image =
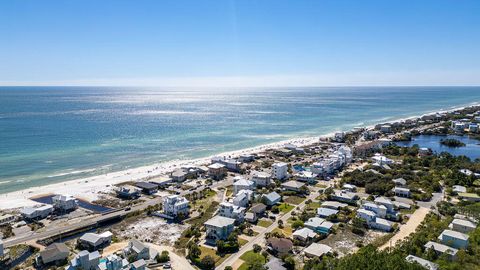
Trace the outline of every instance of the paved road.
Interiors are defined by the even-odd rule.
[[[274,229],[278,227],[278,222],[274,222],[274,223],[265,229],[256,236],[245,245],[239,249],[239,251],[233,254],[224,261],[223,263],[216,267],[216,270],[223,270],[227,266],[231,266],[247,251],[252,250],[255,244],[261,245],[263,243],[266,233],[273,231]],[[282,216],[279,220],[282,220],[284,224],[287,224],[287,220],[292,216],[292,212],[298,209],[303,209],[305,206],[305,202],[310,199],[311,200],[315,199],[319,195],[316,188],[314,192],[313,190],[308,197],[300,204],[291,211]]]
[[[56,236],[64,233],[81,229],[90,226],[94,226],[100,222],[116,218],[120,218],[123,217],[129,213],[141,210],[145,210],[146,208],[160,203],[163,201],[163,197],[157,197],[157,198],[146,201],[141,204],[131,207],[131,209],[127,211],[119,211],[103,215],[91,216],[87,216],[83,219],[73,224],[57,225],[54,227],[46,227],[44,231],[20,235],[9,239],[4,240],[5,247],[10,247],[14,245],[20,244]],[[211,188],[220,188],[231,184],[231,180],[222,181],[216,182],[209,187]],[[184,195],[191,193],[200,191],[207,188],[205,185],[194,190],[183,191],[179,194]]]

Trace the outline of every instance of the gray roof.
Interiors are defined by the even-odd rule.
[[[326,217],[337,214],[338,212],[338,210],[336,210],[329,208],[328,208],[321,207],[317,209],[317,214],[320,216],[324,216]]]
[[[279,259],[275,257],[271,257],[271,258],[267,264],[265,264],[265,267],[269,270],[286,270],[288,269],[283,266],[283,262]]]
[[[235,219],[233,219],[221,216],[215,216],[209,220],[206,223],[205,221],[205,225],[217,227],[223,227],[227,226],[232,225],[235,223]]]
[[[455,255],[458,251],[458,249],[453,248],[443,244],[438,243],[431,241],[429,241],[423,246],[427,249],[433,248],[434,250],[442,253],[446,253],[451,255]]]
[[[267,199],[272,202],[278,200],[282,199],[281,198],[281,196],[276,192],[271,192],[271,193],[264,195],[266,199],[267,197]]]
[[[470,228],[476,228],[476,224],[472,222],[467,220],[459,219],[455,218],[452,222],[452,224],[456,224],[462,226]]]
[[[158,186],[154,184],[147,182],[137,182],[135,185],[140,188],[145,189],[156,189]]]
[[[466,234],[459,232],[451,230],[445,229],[438,238],[441,239],[443,235],[449,236],[449,237],[466,241],[468,241],[469,236]]]
[[[425,268],[429,270],[437,270],[439,266],[436,264],[432,262],[416,256],[412,255],[408,255],[405,259],[409,262],[414,263],[414,262],[419,264]]]
[[[146,265],[146,263],[144,259],[139,259],[141,260],[138,260],[132,263],[132,266],[136,268],[138,268],[145,267]]]
[[[327,253],[331,252],[332,248],[326,245],[317,243],[313,243],[305,249],[304,252],[308,254],[320,257],[321,256]]]
[[[142,252],[143,250],[149,248],[143,244],[143,243],[136,239],[132,239],[130,240],[131,248],[132,250],[137,253],[137,254]]]
[[[55,259],[58,260],[67,258],[70,252],[67,246],[63,243],[53,243],[40,252],[40,255],[44,263],[46,263],[50,262]],[[58,257],[59,254],[63,253],[65,254],[62,257]]]
[[[293,181],[289,181],[285,183],[281,184],[281,186],[285,187],[296,188],[300,188],[304,186],[305,185],[304,183],[292,180]]]

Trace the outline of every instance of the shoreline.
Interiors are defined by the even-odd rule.
[[[290,143],[300,146],[304,146],[319,142],[320,138],[325,138],[330,137],[336,132],[332,132],[312,137],[306,137],[294,138],[277,142],[265,144],[248,148],[220,153],[206,157],[186,160],[172,160],[109,173],[40,186],[36,186],[16,191],[0,194],[0,210],[13,209],[40,204],[28,198],[36,197],[51,193],[60,194],[67,194],[88,201],[92,201],[98,199],[100,194],[110,192],[114,185],[124,182],[131,181],[137,181],[148,178],[163,176],[176,169],[184,165],[190,164],[199,166],[208,164],[213,156],[237,156],[243,154],[250,154],[259,153],[268,149],[275,148],[279,148],[286,144]],[[385,120],[367,126],[363,125],[364,128],[371,129],[377,124],[392,122],[398,122],[418,118],[436,113],[446,113],[460,110],[480,104],[479,102],[472,102],[467,105],[459,106],[448,109],[441,109],[414,116],[395,118],[391,120]]]

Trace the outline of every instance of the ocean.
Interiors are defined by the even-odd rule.
[[[223,152],[237,150],[298,137],[310,137],[411,116],[473,104],[480,101],[480,87],[355,87],[319,88],[186,89],[88,87],[0,87],[0,194],[22,189],[117,171],[164,161],[199,158]]]

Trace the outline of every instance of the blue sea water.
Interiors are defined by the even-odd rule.
[[[470,104],[480,101],[480,87],[356,87],[334,88],[272,88],[250,89],[164,89],[142,88],[72,87],[0,87],[0,193],[100,174],[169,160],[198,158],[222,152],[240,149],[297,137],[316,136],[339,130],[347,130],[353,127],[372,124]]]

